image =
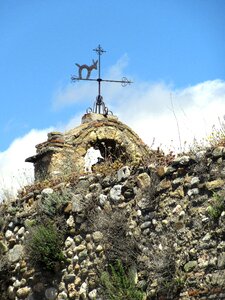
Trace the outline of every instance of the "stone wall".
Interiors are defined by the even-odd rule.
[[[39,183],[27,189],[13,202],[1,205],[1,233],[0,238],[1,264],[0,269],[1,299],[104,299],[104,290],[100,284],[100,275],[110,262],[118,258],[129,268],[134,268],[136,286],[145,292],[145,299],[178,299],[182,300],[213,299],[225,299],[225,181],[225,148],[219,147],[176,158],[168,166],[158,165],[131,167],[125,166],[113,175],[93,174],[71,178],[68,182],[48,181],[44,186]],[[62,249],[66,259],[65,265],[57,269],[55,274],[44,272],[30,264],[24,245],[34,223],[46,216],[65,229]],[[54,200],[51,207],[46,199],[56,199],[60,195],[64,200],[58,208]],[[3,264],[5,260],[9,261],[7,281],[4,277]]]

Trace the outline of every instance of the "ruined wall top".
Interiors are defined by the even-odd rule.
[[[133,132],[131,128],[119,121],[117,117],[112,115],[105,116],[101,114],[89,113],[83,116],[82,119],[81,125],[70,130],[64,133],[56,132],[52,132],[48,134],[48,140],[45,142],[37,145],[37,154],[26,159],[26,161],[34,163],[35,171],[35,178],[38,180],[42,180],[48,177],[53,177],[74,172],[81,174],[84,173],[85,155],[90,147],[97,147],[100,151],[101,155],[104,159],[103,163],[112,163],[117,160],[124,164],[136,164],[151,156],[151,150],[146,146],[136,133]]]

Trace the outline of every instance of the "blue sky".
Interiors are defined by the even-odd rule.
[[[71,83],[70,76],[78,74],[75,63],[90,64],[97,55],[91,50],[100,44],[107,51],[102,57],[102,77],[118,79],[125,75],[134,82],[131,86],[124,88],[104,84],[102,93],[105,101],[119,116],[121,120],[126,122],[131,126],[149,143],[152,136],[148,138],[145,128],[150,126],[156,137],[160,126],[166,124],[168,115],[173,116],[173,109],[182,122],[188,115],[189,119],[183,126],[187,128],[192,121],[190,117],[198,114],[197,107],[201,112],[207,107],[205,114],[215,112],[213,120],[218,117],[218,113],[225,114],[223,105],[225,97],[225,0],[116,0],[112,1],[100,0],[0,0],[0,97],[1,101],[0,128],[0,170],[3,175],[8,160],[12,164],[9,153],[17,153],[15,142],[21,141],[20,151],[29,148],[28,143],[37,143],[36,134],[43,142],[43,135],[51,128],[63,130],[75,125],[88,106],[92,105],[97,92],[96,83]],[[151,120],[160,120],[160,123],[147,123]],[[171,106],[171,95],[173,95],[173,108]],[[97,72],[93,72],[92,77],[97,77]],[[172,131],[177,130],[175,122]],[[204,122],[211,123],[203,116]],[[188,131],[194,134],[193,130]]]

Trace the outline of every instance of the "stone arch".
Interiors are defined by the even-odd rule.
[[[27,159],[28,162],[33,162],[35,165],[35,176],[38,180],[39,174],[39,166],[43,165],[43,160],[51,154],[50,162],[45,171],[46,172],[42,179],[45,177],[54,177],[64,173],[68,174],[74,172],[81,174],[84,172],[85,159],[85,155],[88,149],[93,145],[98,145],[102,156],[113,161],[117,159],[121,161],[122,164],[137,164],[143,160],[150,158],[152,152],[150,150],[142,141],[137,134],[132,131],[129,127],[121,122],[114,116],[106,116],[99,114],[90,113],[83,116],[81,125],[68,131],[63,134],[58,133],[49,133],[49,138],[47,142],[37,145],[37,155]]]

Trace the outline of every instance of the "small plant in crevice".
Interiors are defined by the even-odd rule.
[[[43,224],[32,227],[26,241],[26,249],[28,256],[29,260],[33,266],[39,267],[41,269],[49,271],[54,271],[66,260],[62,251],[63,240],[62,236],[55,226],[50,223],[47,224]]]
[[[129,272],[126,272],[125,268],[120,260],[116,260],[113,266],[111,263],[109,266],[109,270],[107,271],[102,272],[100,280],[102,285],[103,295],[104,299],[111,300],[142,300],[144,297],[144,292],[137,288],[136,284],[135,283],[134,277],[129,274]]]
[[[40,202],[38,206],[39,212],[40,214],[44,214],[50,216],[50,217],[54,217],[57,213],[60,213],[63,207],[71,198],[70,193],[67,191],[63,191],[61,192],[57,191],[50,194],[46,195],[42,197]]]
[[[123,168],[123,164],[121,160],[118,159],[112,162],[110,160],[106,160],[101,163],[98,164],[98,163],[93,166],[93,173],[100,173],[106,175],[104,176],[110,175],[114,173],[120,169],[122,166]]]
[[[219,117],[218,119],[219,123],[218,125],[220,126],[216,126],[215,124],[212,126],[211,133],[207,136],[199,140],[198,141],[195,137],[191,145],[189,145],[189,149],[188,153],[198,157],[201,152],[206,152],[207,149],[212,149],[222,146],[220,147],[224,147],[225,145],[225,124],[224,120],[221,121]]]
[[[207,208],[207,212],[210,218],[215,222],[217,222],[218,221],[220,217],[222,212],[225,211],[225,197],[224,193],[214,193],[213,196],[213,198],[210,205]]]
[[[211,135],[207,137],[207,141],[211,147],[225,146],[225,126],[224,119],[222,122],[219,117],[218,122],[219,120],[219,128],[214,125],[213,124]]]

